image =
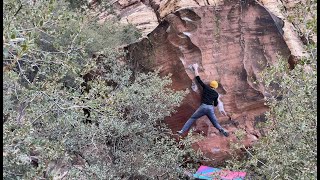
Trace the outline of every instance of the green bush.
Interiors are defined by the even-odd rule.
[[[157,71],[146,73],[132,72],[126,65],[122,58],[124,53],[117,49],[124,44],[138,40],[139,34],[132,26],[124,26],[111,21],[99,26],[95,19],[79,11],[68,9],[68,3],[61,1],[22,1],[21,9],[19,2],[14,0],[5,0],[4,5],[3,82],[4,101],[3,118],[4,133],[3,140],[3,161],[4,179],[35,179],[64,177],[68,179],[127,179],[139,177],[152,178],[165,174],[172,178],[176,179],[181,176],[185,168],[190,168],[192,164],[185,162],[187,157],[197,159],[197,153],[191,149],[192,138],[178,143],[170,137],[172,131],[162,122],[165,116],[169,116],[180,103],[187,91],[180,91],[176,92],[168,88],[171,83],[170,77],[160,77]]]

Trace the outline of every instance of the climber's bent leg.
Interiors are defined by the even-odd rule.
[[[192,125],[196,120],[204,115],[205,115],[205,104],[202,104],[194,113],[188,120],[184,125],[181,131],[180,130],[180,134],[181,134],[187,131]]]
[[[214,110],[213,106],[211,106],[206,115],[207,115],[207,116],[215,128],[216,128],[220,131],[223,130],[223,129],[220,124],[219,124],[217,119],[214,113]]]

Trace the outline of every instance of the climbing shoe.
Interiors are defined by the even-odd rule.
[[[178,131],[177,130],[177,134],[182,135],[183,134],[182,130]]]
[[[226,137],[230,136],[228,135],[230,134],[223,129],[218,130],[221,132],[219,133],[221,133]]]

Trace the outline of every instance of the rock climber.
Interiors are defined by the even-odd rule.
[[[192,125],[195,121],[204,115],[206,115],[209,119],[215,128],[217,128],[221,134],[222,133],[224,136],[228,137],[228,132],[221,127],[215,115],[214,110],[214,106],[219,106],[219,110],[221,114],[225,116],[227,115],[223,108],[223,105],[219,98],[219,94],[217,93],[215,89],[217,89],[218,85],[218,81],[211,81],[209,86],[203,83],[199,76],[198,69],[198,64],[193,64],[192,67],[194,71],[196,78],[196,79],[203,89],[201,103],[202,103],[200,106],[188,120],[180,131],[177,131],[178,134],[181,135],[187,131]]]

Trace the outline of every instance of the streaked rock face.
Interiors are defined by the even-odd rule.
[[[145,37],[155,29],[166,17],[168,15],[182,9],[189,8],[211,6],[216,6],[219,10],[219,6],[223,6],[228,1],[218,0],[113,0],[108,3],[113,6],[113,9],[117,16],[120,17],[120,22],[125,23],[129,23],[135,25],[141,32],[143,37]],[[298,59],[301,57],[306,56],[304,49],[303,44],[299,36],[294,30],[293,25],[287,20],[285,18],[281,9],[289,8],[295,4],[301,2],[296,0],[279,1],[273,0],[259,0],[255,3],[265,6],[267,10],[283,21],[281,29],[285,41],[287,45],[291,52],[292,59]],[[115,15],[109,14],[106,12],[99,14],[100,22],[103,23],[105,19],[115,17]],[[95,4],[98,0],[88,0],[88,4]],[[241,0],[241,4],[249,2],[247,0]],[[313,37],[313,39],[316,43],[316,37]],[[301,1],[302,3],[305,1]]]
[[[279,19],[275,19],[261,6],[251,0],[243,1],[224,1],[216,6],[209,6],[186,8],[180,9],[173,13],[168,13],[161,22],[148,36],[137,43],[128,46],[129,58],[145,71],[161,68],[161,75],[172,74],[173,83],[172,88],[179,90],[189,88],[190,92],[186,97],[176,113],[166,119],[169,126],[174,132],[181,129],[183,125],[200,104],[200,96],[201,88],[191,88],[195,81],[194,76],[188,67],[197,62],[200,66],[200,77],[206,82],[216,80],[220,83],[217,91],[221,94],[226,112],[231,114],[233,122],[227,117],[222,116],[215,110],[217,118],[223,127],[231,133],[230,137],[223,137],[212,125],[206,116],[201,118],[193,126],[199,131],[203,131],[206,136],[204,140],[195,144],[194,148],[200,148],[207,156],[215,159],[218,164],[230,156],[230,146],[236,139],[234,133],[241,129],[245,132],[244,145],[249,146],[259,138],[263,132],[256,126],[258,122],[265,120],[263,113],[268,109],[264,104],[264,97],[267,96],[262,85],[258,83],[259,74],[267,65],[271,65],[278,60],[277,55],[281,55],[286,59],[290,57],[290,52],[279,29]]]

